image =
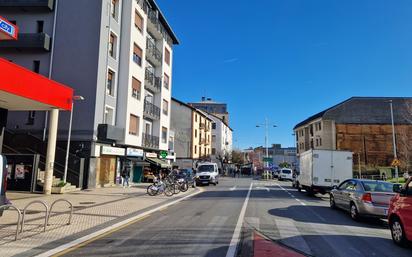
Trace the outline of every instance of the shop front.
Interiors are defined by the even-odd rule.
[[[98,164],[96,170],[96,182],[98,187],[103,187],[112,186],[121,183],[121,179],[120,172],[121,168],[120,166],[121,158],[125,156],[125,148],[106,146],[102,145],[101,148],[101,153]]]
[[[158,153],[152,152],[146,152],[145,155],[145,161],[149,163],[151,165],[149,166],[144,168],[144,178],[147,182],[152,180],[154,176],[158,176],[161,172],[171,168],[171,166],[168,162],[161,159],[159,157]]]
[[[127,148],[126,151],[126,156],[123,163],[122,168],[126,165],[129,165],[131,169],[130,180],[133,183],[141,183],[143,179],[143,174],[144,168],[150,166],[150,164],[144,161],[144,151],[141,149],[131,148]]]

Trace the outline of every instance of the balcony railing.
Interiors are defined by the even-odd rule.
[[[54,4],[54,0],[0,0],[0,6],[2,9],[5,8],[23,8],[28,10],[29,9],[36,9],[38,10],[43,9],[47,11],[49,11],[53,10]]]
[[[156,120],[160,119],[160,111],[161,111],[159,107],[145,100],[144,105],[144,114],[148,117]]]
[[[47,51],[51,50],[50,49],[50,42],[51,40],[49,35],[44,33],[19,33],[18,36],[18,40],[16,41],[10,40],[12,41],[1,41],[0,44],[0,48],[8,48],[29,49],[37,49]]]
[[[156,46],[155,41],[154,43],[152,39],[147,38],[147,42],[146,46],[147,52],[147,58],[153,62],[153,61],[158,63],[161,64],[162,60],[162,53]]]
[[[161,91],[161,78],[155,76],[155,75],[150,69],[146,68],[145,73],[145,81],[146,79],[145,87],[157,93]]]
[[[143,147],[152,148],[158,149],[159,147],[159,137],[144,133],[143,134],[142,143]]]
[[[159,19],[159,15],[158,11],[152,9],[148,3],[147,4],[147,0],[143,1],[140,1],[140,4],[145,13],[147,14],[149,23],[151,26],[148,26],[148,28],[153,27],[157,32],[161,34],[168,44],[170,45],[174,44],[172,39],[169,35],[167,31]]]

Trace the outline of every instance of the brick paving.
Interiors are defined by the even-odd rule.
[[[29,207],[24,233],[20,234],[20,240],[14,241],[17,217],[16,212],[11,210],[5,211],[2,217],[0,217],[0,256],[32,256],[43,252],[52,249],[57,246],[98,230],[135,215],[143,211],[194,192],[193,188],[185,193],[181,193],[173,197],[159,196],[151,197],[146,194],[146,184],[140,184],[139,186],[130,188],[114,187],[97,189],[89,191],[82,191],[59,195],[46,196],[39,194],[33,194],[8,192],[7,196],[15,206],[22,210],[30,201],[39,200],[46,202],[50,206],[55,200],[63,198],[72,202],[74,207],[74,212],[71,225],[67,225],[70,210],[67,203],[61,202],[57,204],[53,208],[47,229],[44,234],[42,228],[44,221],[44,207],[39,204],[35,204]]]

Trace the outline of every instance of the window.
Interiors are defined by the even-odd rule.
[[[114,72],[110,70],[109,69],[107,79],[107,83],[106,94],[112,96],[114,96]]]
[[[214,148],[212,148],[212,155],[216,155],[216,149]]]
[[[319,138],[319,146],[322,146],[322,138]]]
[[[132,114],[130,114],[129,129],[129,134],[132,135],[138,135],[139,131],[139,117]]]
[[[212,123],[212,129],[216,129],[216,123]]]
[[[132,97],[136,98],[136,99],[140,100],[141,90],[141,82],[135,78],[133,76],[132,81]]]
[[[10,22],[11,23],[15,25],[17,25],[17,22],[14,20],[9,20]]]
[[[114,123],[113,108],[107,107],[106,105],[105,112],[105,118],[104,123],[106,124],[113,125]]]
[[[112,33],[110,34],[109,43],[109,55],[114,58],[116,58],[116,53],[117,37]]]
[[[43,33],[44,25],[44,21],[40,20],[38,20],[37,23],[37,33]]]
[[[197,154],[197,146],[195,145],[194,149],[194,153]]]
[[[322,130],[322,125],[321,124],[323,123],[319,122],[318,125],[318,129],[321,130]]]
[[[36,112],[34,111],[29,111],[28,115],[28,119],[26,125],[34,125],[35,116]]]
[[[167,133],[168,131],[166,127],[162,127],[162,143],[167,143]]]
[[[111,11],[110,9],[111,15],[112,17],[117,20],[117,2],[119,1],[115,0],[111,0]]]
[[[163,113],[164,115],[168,115],[169,105],[168,101],[163,99]]]
[[[195,122],[199,121],[198,120],[198,117],[196,113],[195,115]]]
[[[134,44],[133,61],[140,66],[142,66],[142,49],[136,44]]]
[[[164,74],[164,87],[167,89],[169,89],[169,76],[166,74]]]
[[[135,10],[135,25],[140,32],[143,32],[143,19],[141,15],[139,14],[137,10]]]
[[[39,73],[40,71],[40,62],[39,60],[35,60],[34,62],[33,60],[33,70],[35,73]]]
[[[212,143],[216,142],[216,135],[212,135]]]
[[[165,59],[166,65],[167,63],[170,67],[170,53],[168,49],[166,47],[165,49]]]
[[[195,138],[197,138],[197,129],[195,129]]]

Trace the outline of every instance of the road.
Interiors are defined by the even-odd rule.
[[[362,256],[412,256],[412,249],[405,249],[395,246],[390,239],[390,233],[385,222],[356,222],[351,220],[348,214],[329,208],[328,198],[314,197],[309,197],[294,190],[288,182],[254,180],[247,178],[237,179],[223,178],[218,186],[203,187],[205,191],[176,205],[160,211],[148,217],[66,253],[64,256],[220,256],[226,256],[243,206],[251,184],[253,185],[243,221],[243,230],[241,234],[241,242],[238,248],[240,256],[252,256],[251,235],[253,231],[257,231],[264,236],[308,256],[330,257],[334,256],[349,256],[353,257]]]

